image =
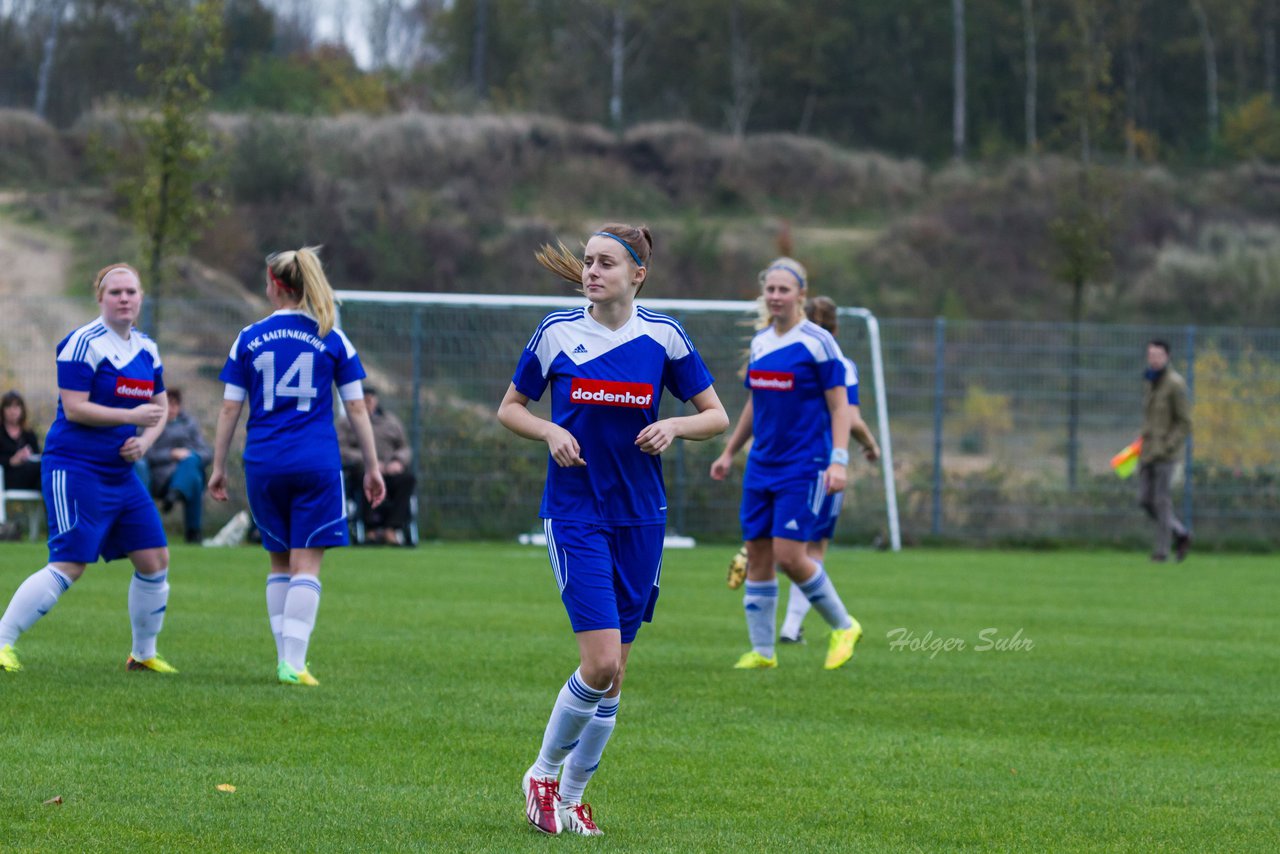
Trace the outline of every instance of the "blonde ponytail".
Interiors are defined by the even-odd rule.
[[[318,255],[319,246],[277,253],[268,258],[269,269],[290,294],[298,298],[298,307],[317,321],[319,336],[324,338],[336,325],[336,302],[333,290],[326,277]]]

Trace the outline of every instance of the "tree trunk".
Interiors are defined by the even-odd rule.
[[[1025,57],[1026,70],[1024,103],[1025,115],[1025,141],[1028,155],[1034,156],[1038,147],[1037,138],[1037,45],[1034,15],[1033,0],[1022,0],[1024,27]]]
[[[160,321],[163,284],[162,270],[169,227],[169,184],[174,166],[171,154],[167,149],[162,156],[158,193],[156,218],[152,224],[150,237],[151,249],[148,270],[147,288],[150,292],[148,302],[150,306],[148,335],[159,344],[160,336]]]
[[[483,101],[487,99],[486,63],[488,0],[475,0],[475,17],[473,31],[472,77],[475,94],[478,100]]]
[[[1204,54],[1206,83],[1207,131],[1207,141],[1211,152],[1216,142],[1219,111],[1216,54],[1214,41],[1205,10],[1200,0],[1191,0],[1192,10],[1196,18],[1200,33],[1200,37]]]
[[[965,39],[965,7],[964,0],[952,0],[953,22],[953,155],[958,160],[963,160],[965,155],[966,127],[966,91],[965,70],[966,66]]]
[[[1138,71],[1138,61],[1134,36],[1130,35],[1126,39],[1124,50],[1125,131],[1126,162],[1131,165],[1136,161],[1136,133],[1138,126],[1137,111],[1138,89],[1137,79]]]
[[[50,78],[57,50],[61,20],[63,16],[65,5],[65,0],[60,0],[50,9],[50,28],[43,45],[43,54],[38,72],[38,81],[36,97],[34,107],[35,112],[42,117],[46,115]]]
[[[1073,491],[1077,488],[1079,415],[1080,401],[1080,327],[1083,303],[1084,281],[1078,278],[1073,282],[1072,327],[1071,354],[1069,372],[1069,396],[1067,466],[1068,488]]]
[[[626,46],[625,41],[625,0],[618,0],[614,8],[612,37],[610,50],[612,66],[611,73],[611,93],[609,103],[610,121],[616,133],[621,134],[623,130],[623,89]]]
[[[1276,0],[1265,0],[1264,23],[1262,38],[1263,42],[1264,86],[1265,90],[1271,97],[1274,105],[1277,99],[1277,66],[1276,33],[1277,18],[1276,11]]]
[[[739,0],[733,0],[730,6],[729,36],[729,54],[731,86],[731,101],[726,111],[730,132],[737,141],[744,136],[747,123],[758,89],[758,70],[750,55],[750,48],[742,32]]]

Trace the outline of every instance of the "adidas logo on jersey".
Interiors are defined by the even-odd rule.
[[[574,354],[585,354],[588,352],[583,344],[579,343],[576,348],[571,352]]]
[[[576,403],[598,404],[634,408],[649,408],[653,402],[653,386],[646,383],[634,383],[574,378],[571,385],[570,400]]]
[[[792,519],[783,527],[787,530],[794,531],[798,531],[799,527],[796,520]]]
[[[748,375],[749,387],[754,390],[792,391],[795,387],[794,373],[790,372],[751,370]]]

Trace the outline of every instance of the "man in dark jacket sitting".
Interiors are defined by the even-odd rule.
[[[213,454],[194,418],[183,410],[181,390],[171,387],[167,391],[169,404],[167,425],[139,465],[139,475],[152,494],[162,500],[161,507],[166,514],[178,500],[184,504],[184,529],[186,543],[197,543],[201,541],[205,471],[212,459]]]

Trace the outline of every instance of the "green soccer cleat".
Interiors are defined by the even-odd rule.
[[[137,659],[130,654],[126,662],[126,669],[129,671],[149,671],[162,674],[177,674],[178,670],[158,656],[143,660]]]
[[[315,687],[320,684],[316,678],[310,674],[306,668],[301,671],[296,670],[285,661],[279,661],[277,669],[277,676],[280,683],[286,685],[295,685],[311,687]]]
[[[7,644],[0,648],[0,671],[16,672],[21,670],[22,666],[17,657],[15,648],[11,645]]]
[[[733,669],[771,669],[777,667],[777,660],[776,655],[773,657],[766,657],[753,650],[743,654],[735,664]]]
[[[856,619],[851,618],[853,623],[850,628],[842,630],[835,630],[831,632],[824,670],[834,670],[840,668],[853,658],[855,646],[862,636],[862,627]]]

